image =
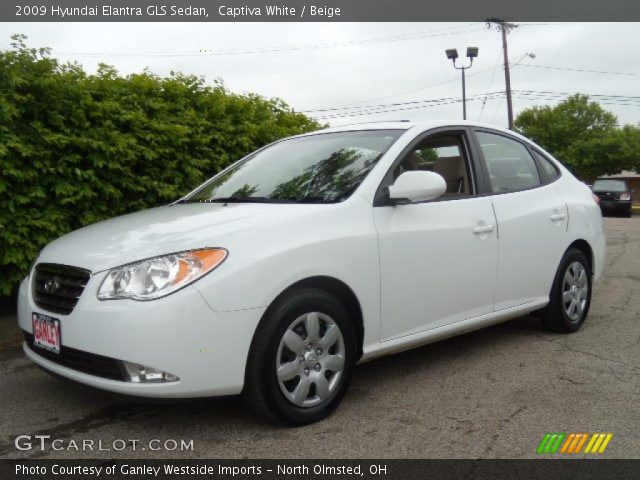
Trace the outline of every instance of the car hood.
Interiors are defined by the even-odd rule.
[[[159,207],[113,218],[80,229],[63,236],[48,245],[38,257],[38,262],[58,263],[89,269],[94,273],[135,261],[160,255],[205,247],[228,247],[227,243],[236,234],[268,224],[289,221],[303,215],[307,216],[321,205],[272,204],[239,204],[193,203]]]

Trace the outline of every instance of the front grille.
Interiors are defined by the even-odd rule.
[[[23,331],[25,340],[30,349],[40,356],[55,363],[65,367],[91,375],[113,380],[126,381],[127,379],[124,370],[121,365],[121,362],[115,359],[78,350],[62,345],[59,354],[54,353],[34,345],[34,336],[30,333]]]
[[[602,200],[615,200],[619,198],[619,195],[613,193],[607,192],[596,192],[596,195]]]
[[[90,277],[91,272],[80,268],[57,264],[41,263],[35,266],[33,284],[33,297],[36,305],[48,311],[63,314],[70,314],[76,305]]]

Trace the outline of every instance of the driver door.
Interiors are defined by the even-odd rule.
[[[497,270],[498,249],[497,226],[490,197],[477,196],[466,130],[441,132],[416,140],[398,160],[381,188],[387,187],[403,172],[409,170],[431,170],[443,176],[447,184],[447,192],[437,199],[424,202],[398,205],[384,204],[374,207],[374,220],[379,242],[381,285],[381,341],[388,340],[421,332],[492,312]]]

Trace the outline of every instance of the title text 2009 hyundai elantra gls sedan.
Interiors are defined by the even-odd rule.
[[[19,323],[25,335],[24,352],[37,364],[53,373],[98,388],[135,396],[174,398],[243,394],[253,408],[273,419],[292,424],[311,423],[328,415],[343,399],[356,363],[445,338],[536,311],[550,330],[573,333],[583,325],[590,305],[592,283],[602,273],[605,243],[600,210],[590,190],[544,150],[513,132],[473,123],[424,123],[392,122],[334,128],[278,141],[243,158],[173,204],[104,221],[65,235],[43,249],[19,291]]]

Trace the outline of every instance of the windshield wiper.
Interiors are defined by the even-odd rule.
[[[201,201],[204,203],[295,203],[295,200],[288,199],[284,199],[265,197],[239,197],[231,196],[229,197],[219,197],[207,200]]]
[[[323,197],[319,196],[311,197],[302,197],[294,199],[291,200],[297,203],[315,203],[322,204],[331,203],[335,203],[335,201],[328,200]]]

